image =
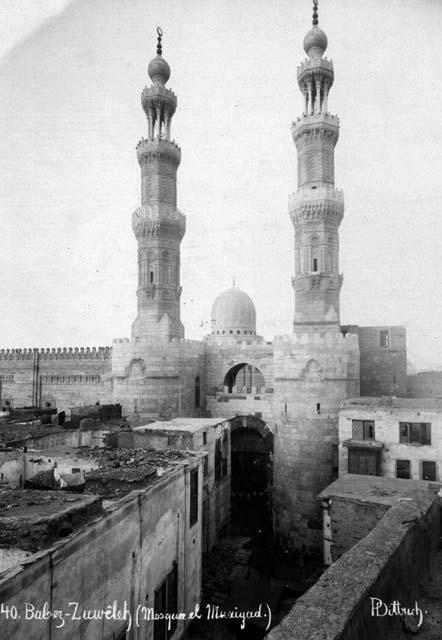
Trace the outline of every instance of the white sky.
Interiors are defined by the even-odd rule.
[[[311,0],[149,0],[0,1],[0,81],[0,235],[1,347],[102,345],[129,334],[136,307],[136,243],[131,230],[131,212],[139,205],[139,172],[134,145],[148,130],[138,95],[148,81],[146,65],[155,52],[157,23],[164,29],[164,55],[173,70],[168,86],[178,94],[178,109],[173,122],[173,135],[183,150],[178,189],[179,208],[187,215],[187,232],[182,244],[182,314],[187,337],[202,338],[214,296],[231,285],[231,276],[256,301],[258,330],[270,340],[275,334],[290,333],[294,306],[292,286],[294,231],[287,212],[288,194],[296,190],[296,150],[290,135],[290,124],[302,111],[302,98],[296,83],[296,67],[305,57],[301,43],[311,24]],[[344,281],[341,296],[341,321],[345,324],[403,324],[407,327],[409,356],[420,367],[442,367],[442,238],[441,204],[442,146],[440,62],[441,0],[320,0],[320,24],[330,39],[327,54],[335,63],[335,81],[328,107],[341,118],[341,136],[336,149],[336,185],[344,190],[346,207],[340,235],[340,258]]]

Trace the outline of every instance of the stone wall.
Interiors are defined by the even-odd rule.
[[[14,407],[38,405],[44,407],[49,405],[64,410],[79,405],[112,402],[112,393],[110,380],[112,351],[109,347],[94,348],[44,349],[0,349],[0,409],[7,404]]]
[[[112,371],[114,400],[122,405],[124,414],[138,414],[144,419],[164,419],[169,420],[179,416],[193,417],[203,414],[205,408],[206,372],[205,343],[196,341],[174,339],[170,342],[136,341],[132,342],[127,339],[113,341]],[[196,381],[199,377],[200,391],[200,407],[196,407]]]
[[[259,343],[252,341],[248,344],[246,340],[236,342],[232,340],[232,342],[224,342],[218,344],[212,341],[207,343],[207,388],[209,393],[224,391],[224,381],[226,375],[232,367],[242,363],[254,365],[262,374],[264,379],[264,390],[257,390],[263,393],[273,388],[273,344]]]
[[[280,541],[285,547],[309,550],[319,549],[322,541],[322,519],[317,499],[317,494],[333,480],[333,450],[338,444],[338,412],[341,403],[353,389],[358,389],[359,378],[357,337],[349,334],[344,337],[337,325],[312,326],[302,329],[289,338],[282,338],[274,342],[274,399],[273,403],[274,423],[274,491],[273,496],[275,528]]]
[[[273,421],[272,401],[273,397],[273,393],[261,394],[255,394],[225,393],[219,392],[215,394],[208,394],[206,400],[206,407],[207,411],[211,417],[219,417],[230,418],[237,415],[249,415],[257,417],[272,425]]]
[[[401,326],[380,326],[376,327],[359,327],[360,367],[360,395],[367,396],[392,395],[403,397],[407,396],[407,366],[406,343],[406,328]],[[381,346],[381,331],[388,332],[388,346]]]
[[[419,398],[442,397],[442,371],[424,371],[414,374],[407,375],[407,396],[411,398]]]
[[[0,597],[2,602],[16,606],[22,616],[14,620],[2,618],[2,640],[30,637],[34,640],[69,640],[75,636],[88,640],[114,640],[125,628],[125,623],[117,620],[77,621],[66,618],[64,627],[56,629],[59,620],[25,621],[23,606],[26,601],[42,609],[45,602],[50,603],[50,608],[72,613],[69,602],[79,602],[81,609],[105,609],[116,600],[120,609],[126,603],[133,615],[138,604],[148,607],[154,607],[155,592],[165,579],[176,561],[178,573],[178,611],[191,612],[200,598],[201,580],[201,539],[202,493],[199,489],[198,521],[189,528],[190,468],[199,468],[199,488],[203,485],[201,459],[168,473],[154,485],[144,490],[134,492],[108,507],[106,515],[89,522],[81,531],[26,559],[26,564],[16,566],[2,575],[0,581]],[[141,619],[138,627],[134,628],[134,638],[153,639],[153,623]],[[181,620],[178,624],[178,635],[182,634],[186,623]]]
[[[428,577],[440,534],[440,506],[438,497],[428,493],[416,495],[412,501],[399,502],[390,508],[371,532],[337,560],[321,577],[317,583],[298,600],[283,621],[266,636],[269,640],[353,640],[390,640],[395,637],[402,624],[402,616],[376,617],[371,615],[371,597],[379,598],[388,604],[398,599],[402,605],[413,607],[419,584]]]

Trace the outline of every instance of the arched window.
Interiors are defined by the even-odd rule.
[[[313,257],[313,271],[316,272],[318,271],[318,259],[317,257]]]

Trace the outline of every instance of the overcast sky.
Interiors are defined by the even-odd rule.
[[[164,28],[163,52],[173,71],[168,85],[179,97],[171,132],[182,149],[177,205],[187,215],[187,231],[181,246],[182,312],[187,337],[202,338],[215,296],[231,285],[232,275],[256,303],[258,331],[270,340],[275,334],[290,333],[293,314],[294,231],[288,215],[288,194],[296,190],[296,150],[290,134],[290,124],[302,111],[302,98],[296,83],[296,67],[305,57],[301,42],[311,25],[311,0],[72,0],[0,0],[0,185],[1,231],[0,274],[1,290],[0,347],[105,345],[115,337],[128,336],[136,311],[136,242],[131,229],[131,213],[139,204],[139,171],[134,146],[148,130],[139,95],[148,80],[147,65],[155,53],[157,24]],[[341,296],[341,321],[345,324],[403,324],[407,327],[409,356],[419,368],[442,367],[442,234],[441,205],[442,146],[440,60],[441,0],[319,0],[320,25],[329,37],[327,56],[335,62],[335,83],[329,98],[329,110],[340,117],[341,130],[336,152],[336,186],[345,190],[345,212],[340,234],[340,258],[344,281]]]

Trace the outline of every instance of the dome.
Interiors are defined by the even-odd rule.
[[[153,82],[158,82],[164,84],[169,80],[170,76],[170,69],[169,65],[162,55],[158,55],[151,60],[148,66],[148,72],[149,76]]]
[[[229,289],[218,296],[213,303],[211,316],[212,324],[212,334],[221,335],[237,335],[241,334],[256,335],[256,313],[254,304],[249,296],[235,286]]]
[[[304,39],[304,49],[307,55],[311,58],[322,57],[322,56],[327,48],[328,42],[327,36],[324,31],[315,25],[307,34]]]

